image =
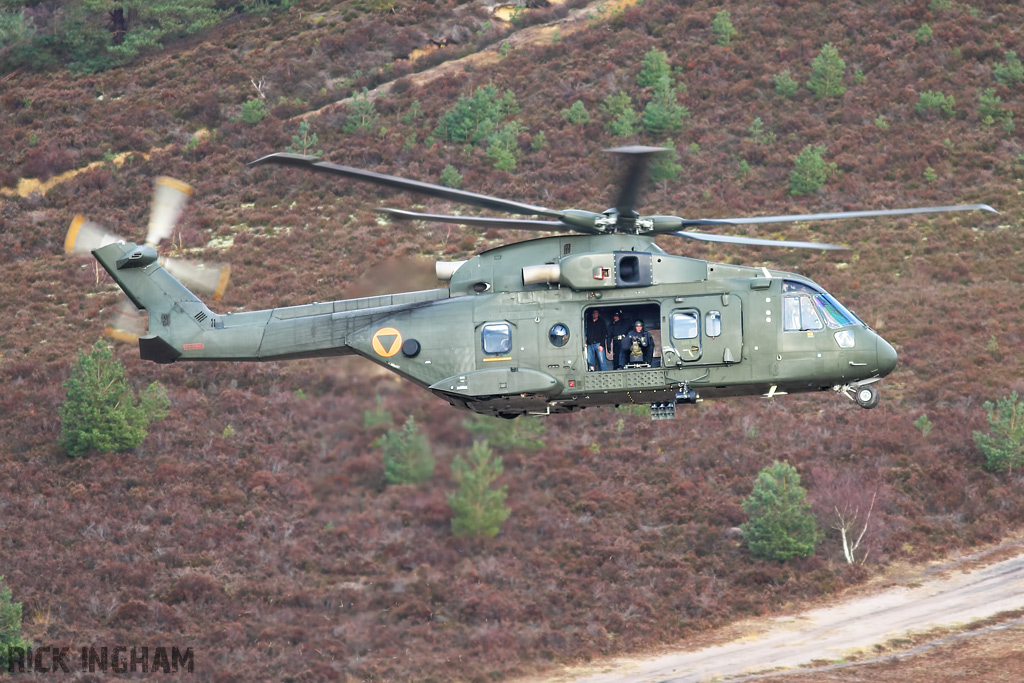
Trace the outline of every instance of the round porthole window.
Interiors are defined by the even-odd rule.
[[[552,345],[556,347],[564,347],[568,342],[570,334],[567,326],[561,323],[557,323],[552,326],[549,332],[549,339]]]

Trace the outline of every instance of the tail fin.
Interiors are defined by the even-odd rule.
[[[157,254],[152,247],[123,242],[116,242],[91,251],[95,257],[137,307],[149,311],[148,334],[139,338],[140,354],[143,359],[163,363],[172,363],[183,354],[171,342],[182,333],[182,320],[188,320],[186,336],[196,335],[215,325],[216,315],[198,298],[160,265]],[[172,331],[172,322],[176,327]]]

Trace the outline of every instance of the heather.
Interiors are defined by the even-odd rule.
[[[1022,391],[1021,225],[1024,148],[1014,122],[1023,117],[1018,71],[1024,10],[1015,3],[742,3],[730,5],[725,32],[720,5],[652,0],[608,12],[593,8],[580,22],[525,45],[515,39],[530,27],[569,16],[570,6],[551,5],[502,22],[477,3],[309,2],[241,14],[97,72],[11,66],[0,75],[0,306],[7,323],[0,327],[0,573],[22,611],[24,639],[47,644],[185,643],[194,647],[201,679],[491,680],[692,637],[709,628],[826,597],[895,562],[925,561],[992,542],[1021,529],[1024,501],[1019,468],[992,472],[973,435],[989,428],[985,404]],[[896,346],[901,364],[881,385],[882,404],[868,412],[836,394],[708,402],[683,410],[672,422],[652,422],[641,410],[608,408],[543,419],[544,429],[487,441],[500,459],[508,516],[494,537],[452,534],[453,461],[468,457],[481,433],[470,415],[358,358],[257,364],[154,365],[127,344],[113,346],[137,395],[155,381],[165,387],[171,410],[133,451],[69,458],[62,448],[59,412],[76,357],[96,343],[119,294],[90,261],[61,253],[66,227],[79,212],[134,240],[144,237],[153,178],[169,174],[196,187],[193,200],[167,250],[232,263],[232,282],[217,310],[245,310],[432,286],[431,261],[460,259],[524,234],[382,221],[377,205],[449,213],[450,205],[290,170],[245,165],[264,154],[303,144],[302,122],[329,161],[440,183],[445,169],[465,189],[558,208],[603,209],[615,201],[619,165],[601,149],[631,143],[671,145],[678,155],[640,197],[642,212],[717,217],[986,202],[1002,212],[737,228],[739,234],[847,243],[846,254],[696,245],[669,236],[658,242],[671,252],[801,272],[819,282]],[[757,474],[777,460],[796,468],[822,535],[812,555],[783,562],[752,556],[739,531]],[[411,416],[429,445],[434,475],[421,483],[389,480],[380,445]],[[851,564],[847,563],[833,513],[873,500],[871,525]],[[447,140],[438,127],[480,90],[496,93],[466,140]],[[827,166],[806,193],[790,191],[794,161],[809,145]],[[826,44],[842,59],[841,89],[809,86]],[[686,107],[668,126],[643,127],[652,101]],[[90,167],[44,191],[17,196],[18,179],[47,180]],[[656,80],[640,79],[652,50],[665,54]],[[489,58],[433,75],[456,59],[480,52]]]

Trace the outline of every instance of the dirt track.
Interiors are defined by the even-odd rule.
[[[876,648],[913,634],[941,628],[962,628],[972,622],[1001,613],[1024,608],[1024,539],[1018,539],[962,560],[928,568],[894,579],[897,585],[807,612],[741,625],[738,636],[721,645],[688,651],[684,650],[643,658],[622,658],[562,672],[543,679],[579,683],[627,683],[720,681],[749,679],[758,673],[775,672],[853,658],[870,661]],[[1014,555],[979,568],[968,567],[992,560],[996,553],[1003,557],[1009,552]],[[815,680],[804,677],[814,669],[804,669],[800,680]],[[836,671],[836,666],[825,665],[821,670]],[[874,673],[871,680],[885,680]]]

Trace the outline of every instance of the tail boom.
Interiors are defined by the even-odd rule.
[[[95,249],[92,253],[138,308],[147,310],[149,315],[148,334],[139,337],[140,357],[159,363],[172,363],[180,360],[255,361],[309,358],[356,354],[360,352],[347,344],[351,335],[369,325],[386,319],[399,312],[451,296],[448,289],[439,289],[237,313],[218,314],[209,309],[203,302],[162,267],[151,247],[119,242]]]

